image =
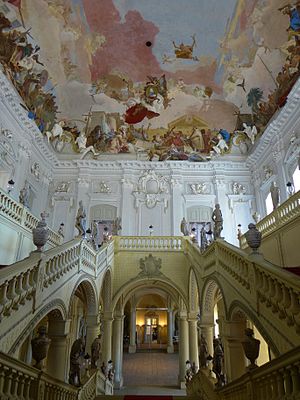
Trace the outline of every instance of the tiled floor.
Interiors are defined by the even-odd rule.
[[[162,395],[185,396],[185,390],[180,390],[177,385],[178,377],[178,354],[157,353],[149,352],[143,352],[145,353],[128,354],[124,354],[123,368],[124,388],[120,390],[115,390],[115,395],[136,394]]]

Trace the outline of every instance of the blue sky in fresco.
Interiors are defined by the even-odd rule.
[[[127,11],[131,9],[135,9],[140,12],[144,19],[152,22],[158,27],[160,31],[156,37],[156,41],[153,48],[153,52],[156,56],[157,60],[161,62],[162,55],[174,56],[174,52],[172,40],[178,45],[181,41],[186,44],[191,44],[192,40],[190,35],[196,34],[196,38],[197,46],[194,51],[194,56],[205,55],[209,55],[217,58],[219,54],[218,50],[219,46],[219,42],[224,36],[228,19],[232,18],[237,0],[112,0],[118,9],[122,18],[126,15]],[[168,66],[164,65],[164,69]]]

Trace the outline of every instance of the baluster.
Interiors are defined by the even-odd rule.
[[[277,389],[278,395],[278,400],[281,400],[283,397],[285,393],[284,381],[283,372],[281,369],[280,371],[276,372]]]
[[[30,400],[30,391],[32,378],[30,377],[26,377],[25,380],[24,385],[25,383],[24,392],[24,396],[25,400]]]
[[[25,379],[26,379],[23,373],[19,373],[20,378],[18,379],[20,379],[19,392],[20,400],[24,400],[25,396],[24,398],[24,391]]]
[[[5,394],[8,398],[8,399],[10,398],[12,393],[11,392],[12,387],[13,371],[11,370],[9,370],[8,374],[6,376],[6,383]]]
[[[271,400],[277,400],[278,396],[279,396],[278,387],[277,378],[277,374],[275,373],[273,373],[270,378],[271,382],[272,394]]]
[[[4,396],[4,392],[5,376],[5,371],[9,369],[8,368],[0,364],[0,369],[1,367],[0,372],[0,398],[2,399]]]
[[[283,373],[284,378],[285,390],[286,394],[288,395],[292,394],[293,388],[292,384],[292,380],[290,372],[290,370],[286,369],[285,369]]]
[[[13,370],[14,374],[14,378],[12,388],[12,396],[13,398],[17,398],[17,396],[19,388],[19,383],[20,379],[19,375],[17,371]]]
[[[291,376],[293,388],[293,395],[299,395],[300,391],[300,379],[299,366],[297,365],[295,365],[291,367]]]

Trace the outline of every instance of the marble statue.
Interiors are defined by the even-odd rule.
[[[214,227],[213,231],[214,235],[214,239],[220,238],[221,236],[221,232],[223,229],[223,219],[221,210],[219,204],[217,204],[216,203],[215,208],[212,214],[212,219],[214,223]]]
[[[58,234],[63,237],[64,237],[64,223],[61,223],[58,230]]]
[[[206,368],[207,366],[207,358],[209,354],[208,349],[207,343],[205,338],[202,333],[200,337],[199,356],[199,362],[200,368]]]
[[[112,383],[114,383],[114,369],[112,360],[109,360],[107,366],[107,374],[108,380]]]
[[[279,203],[279,189],[275,182],[273,181],[271,184],[270,189],[271,197],[273,206],[273,210],[274,210],[278,207]]]
[[[97,367],[97,362],[100,358],[101,352],[101,334],[99,334],[94,340],[92,343],[91,348],[91,368],[96,369]]]
[[[30,188],[28,183],[26,182],[24,186],[20,191],[19,196],[19,202],[24,206],[28,208],[29,208],[29,204]]]
[[[122,228],[121,223],[121,219],[122,218],[118,217],[113,221],[112,230],[112,234],[113,236],[117,236]]]
[[[201,241],[201,251],[203,251],[207,248],[208,244],[208,242],[206,234],[205,226],[203,225],[202,224],[201,233],[200,231]]]
[[[82,201],[79,201],[79,207],[77,213],[75,226],[78,230],[79,233],[78,236],[85,236],[86,230],[86,213],[83,207],[83,205]]]
[[[215,373],[217,380],[216,386],[219,387],[223,386],[224,382],[223,365],[223,360],[224,354],[223,349],[221,345],[221,343],[219,339],[215,338],[213,341],[214,348],[213,363],[212,371]]]
[[[84,350],[84,343],[82,338],[78,338],[80,339],[75,340],[71,348],[70,357],[70,365],[69,380],[69,384],[76,386],[80,386],[81,385],[80,378],[80,358]]]
[[[189,234],[188,228],[188,224],[185,218],[183,216],[183,218],[180,225],[180,229],[182,233],[184,236],[188,236]]]

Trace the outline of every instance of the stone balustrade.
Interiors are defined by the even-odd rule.
[[[241,400],[245,399],[256,400],[268,400],[291,399],[296,399],[300,398],[300,347],[299,347],[267,363],[262,366],[247,373],[238,379],[230,383],[219,391],[219,396],[220,400]]]
[[[199,247],[187,241],[186,252],[195,263],[199,264],[199,268],[203,271],[203,278],[217,270],[221,276],[230,280],[234,286],[250,300],[251,298],[256,307],[263,306],[276,318],[285,323],[289,328],[293,328],[297,334],[300,334],[300,277],[299,277],[268,262],[261,256],[257,256],[245,255],[245,252],[233,246],[222,240],[218,240],[207,248],[205,252],[201,253]]]
[[[253,400],[269,400],[296,399],[300,398],[300,347],[298,347],[271,361],[256,369],[250,371],[246,373],[239,378],[231,382],[220,389],[215,389],[215,384],[216,380],[210,377],[207,369],[200,369],[198,372],[187,385],[187,394],[191,396],[197,396],[202,399],[223,400],[242,400],[246,399]]]
[[[125,236],[120,237],[114,237],[115,245],[115,250],[118,251],[128,250],[129,251],[183,251],[184,239],[180,236],[147,236],[143,237]]]
[[[78,389],[55,379],[45,373],[18,360],[12,358],[1,352],[0,353],[0,399],[12,400],[19,399],[29,400],[41,398],[45,400],[57,400],[61,399],[74,400],[78,399]]]
[[[11,221],[18,224],[25,229],[32,232],[32,229],[36,227],[40,219],[35,216],[25,207],[20,203],[15,200],[7,193],[0,189],[0,214],[7,218]],[[59,245],[62,241],[62,237],[56,232],[49,228],[49,236],[48,241],[52,247]]]
[[[79,238],[42,253],[33,251],[29,257],[10,266],[8,266],[0,270],[0,321],[3,317],[7,317],[11,314],[12,310],[16,310],[27,301],[32,301],[33,310],[37,307],[36,300],[43,288],[49,288],[55,281],[64,279],[63,277],[72,272],[76,273],[82,271],[90,274],[96,277],[108,264],[113,255],[113,244],[110,243],[97,252],[91,248],[89,244],[84,240]]]
[[[113,395],[113,386],[100,371],[94,371],[91,377],[86,381],[82,387],[77,388],[58,380],[43,372],[16,359],[12,358],[4,353],[0,352],[0,399],[13,400],[19,399],[26,400],[40,399],[47,400],[94,400],[96,395],[102,394]]]
[[[257,229],[262,233],[262,238],[266,237],[293,220],[295,218],[300,216],[300,191],[299,191],[289,198],[275,210],[260,221],[256,225]],[[242,235],[240,241],[240,245],[243,250],[248,247],[246,240],[245,235]]]

